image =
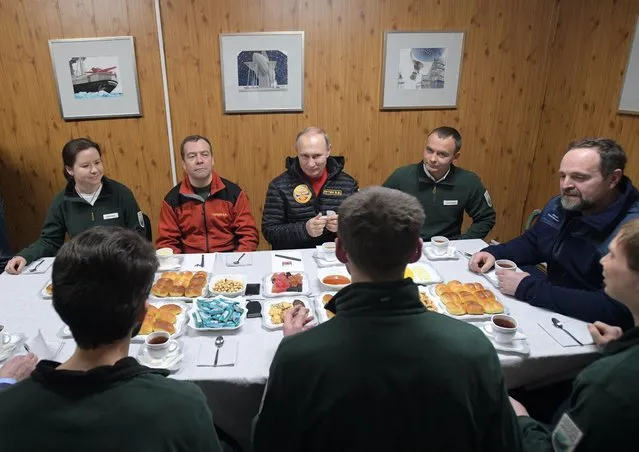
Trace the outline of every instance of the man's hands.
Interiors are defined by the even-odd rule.
[[[328,213],[327,218],[326,227],[330,232],[337,233],[338,225],[338,215],[334,213],[326,212]]]
[[[470,270],[476,273],[486,273],[494,266],[495,258],[491,253],[481,251],[474,254],[469,261],[468,265]]]
[[[514,411],[517,416],[529,416],[528,410],[524,407],[525,406],[515,399],[509,396],[509,400]]]
[[[38,360],[35,354],[29,353],[26,355],[15,356],[6,362],[0,369],[0,378],[11,378],[17,381],[27,378],[34,370]]]
[[[5,269],[6,272],[13,275],[20,274],[24,268],[26,264],[26,259],[20,256],[16,256],[11,259],[7,262]]]
[[[529,275],[529,273],[523,272],[518,272],[510,270],[497,270],[495,273],[498,279],[499,283],[499,289],[503,294],[507,295],[514,296],[518,286],[523,279]]]
[[[306,223],[306,229],[308,233],[311,237],[317,237],[321,236],[327,223],[327,217],[322,217],[322,213],[320,213],[313,218],[309,219]]]
[[[622,334],[621,328],[614,326],[609,325],[599,321],[597,321],[592,324],[588,324],[587,327],[595,343],[600,346],[603,346],[614,340],[618,339]]]
[[[293,335],[312,328],[313,327],[308,325],[313,319],[313,317],[309,315],[309,310],[302,306],[295,306],[284,311],[283,333],[285,337]]]

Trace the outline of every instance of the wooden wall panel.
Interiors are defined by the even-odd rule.
[[[88,136],[102,145],[106,174],[123,183],[133,190],[141,207],[155,223],[158,217],[162,198],[171,185],[170,166],[153,0],[0,0],[0,76],[4,82],[0,95],[0,191],[5,199],[10,239],[17,250],[37,238],[52,197],[64,187],[65,181],[62,172],[61,149],[65,142],[72,138]],[[136,56],[143,114],[142,118],[74,121],[66,122],[61,118],[47,39],[130,35],[135,37]]]
[[[639,116],[621,115],[616,113],[635,25],[639,11],[639,3],[635,0],[561,0],[560,11],[556,37],[551,50],[552,57],[539,136],[539,143],[534,162],[525,208],[526,213],[543,206],[547,200],[559,192],[558,167],[568,143],[575,139],[588,136],[605,136],[616,140],[624,147],[629,159],[626,174],[638,185],[639,178]]]
[[[291,154],[294,135],[305,126],[317,125],[326,129],[332,139],[335,153],[347,157],[346,171],[358,179],[361,186],[380,184],[398,166],[420,160],[426,131],[440,125],[452,125],[459,128],[465,140],[460,165],[479,173],[490,191],[498,212],[498,223],[490,237],[507,238],[519,233],[530,165],[535,148],[545,81],[549,42],[554,30],[556,0],[518,1],[364,0],[343,1],[331,0],[240,0],[220,2],[193,0],[188,4],[174,0],[161,0],[175,141],[176,147],[185,135],[197,132],[207,135],[215,142],[216,170],[225,177],[238,182],[249,194],[253,211],[259,224],[267,183],[283,170],[284,158]],[[305,112],[300,114],[224,115],[220,81],[219,32],[305,30]],[[385,30],[443,30],[466,30],[464,59],[459,102],[457,110],[383,112],[379,110],[383,34]]]

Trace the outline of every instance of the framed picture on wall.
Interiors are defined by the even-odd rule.
[[[620,99],[619,108],[619,113],[639,115],[639,17],[638,15],[634,33],[634,38],[632,42],[630,52]]]
[[[133,37],[124,35],[123,37],[111,37],[49,40],[49,46],[62,116],[66,120],[141,116],[139,93]]]
[[[452,109],[457,107],[457,103],[463,51],[464,32],[396,32],[385,32],[383,52],[383,67],[381,87],[381,109]]]
[[[220,54],[224,107],[225,113],[290,112],[302,112],[304,107],[304,32],[275,32],[220,34]]]

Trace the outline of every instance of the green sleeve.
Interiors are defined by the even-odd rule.
[[[17,255],[23,257],[29,263],[43,257],[53,257],[63,244],[67,230],[64,218],[62,211],[63,195],[59,194],[54,199],[47,213],[41,232],[39,239],[26,248],[19,252]]]
[[[462,234],[461,239],[473,239],[477,238],[482,239],[486,237],[495,224],[496,214],[491,201],[489,203],[490,197],[487,191],[478,177],[465,208],[466,211],[472,219],[472,223],[466,233]]]
[[[632,400],[624,398],[596,384],[590,384],[580,388],[576,388],[571,396],[571,405],[564,415],[568,415],[569,420],[583,435],[576,449],[580,452],[597,452],[607,450],[614,451],[629,450],[628,445],[636,443],[636,425],[637,407],[632,405]],[[564,419],[562,417],[553,432],[542,424],[529,417],[521,417],[519,421],[523,436],[526,451],[539,452],[562,450],[560,438]]]
[[[142,217],[142,214],[137,202],[131,190],[125,187],[125,189],[122,194],[122,200],[125,222],[126,227],[135,231],[142,236],[146,238],[146,234],[143,221],[141,221]]]
[[[395,189],[399,189],[399,184],[397,178],[397,170],[396,170],[386,179],[382,185],[383,186],[389,188]]]
[[[303,444],[296,428],[289,429],[285,435],[279,434],[282,430],[282,426],[295,426],[297,422],[295,396],[293,383],[295,380],[294,369],[286,365],[281,350],[288,338],[285,338],[278,349],[271,365],[268,380],[259,413],[255,419],[253,426],[252,439],[252,452],[268,452],[275,451],[282,452],[304,450]]]
[[[189,448],[190,451],[197,452],[222,452],[223,450],[216,432],[212,414],[208,407],[204,396],[202,393],[202,408],[196,418],[197,420],[191,435],[188,436],[196,443],[193,448]]]

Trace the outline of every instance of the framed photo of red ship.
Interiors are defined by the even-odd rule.
[[[436,109],[455,109],[457,105],[463,50],[464,33],[451,31],[441,32],[434,31],[406,32],[385,32],[383,52],[383,67],[381,85],[381,110]]]
[[[304,32],[299,31],[291,32],[229,33],[220,34],[220,54],[224,108],[225,113],[290,112],[301,112],[304,108],[303,88],[304,82]]]
[[[62,117],[67,120],[141,116],[134,43],[133,37],[129,36],[111,37],[49,40],[49,45],[53,70],[56,82]]]

